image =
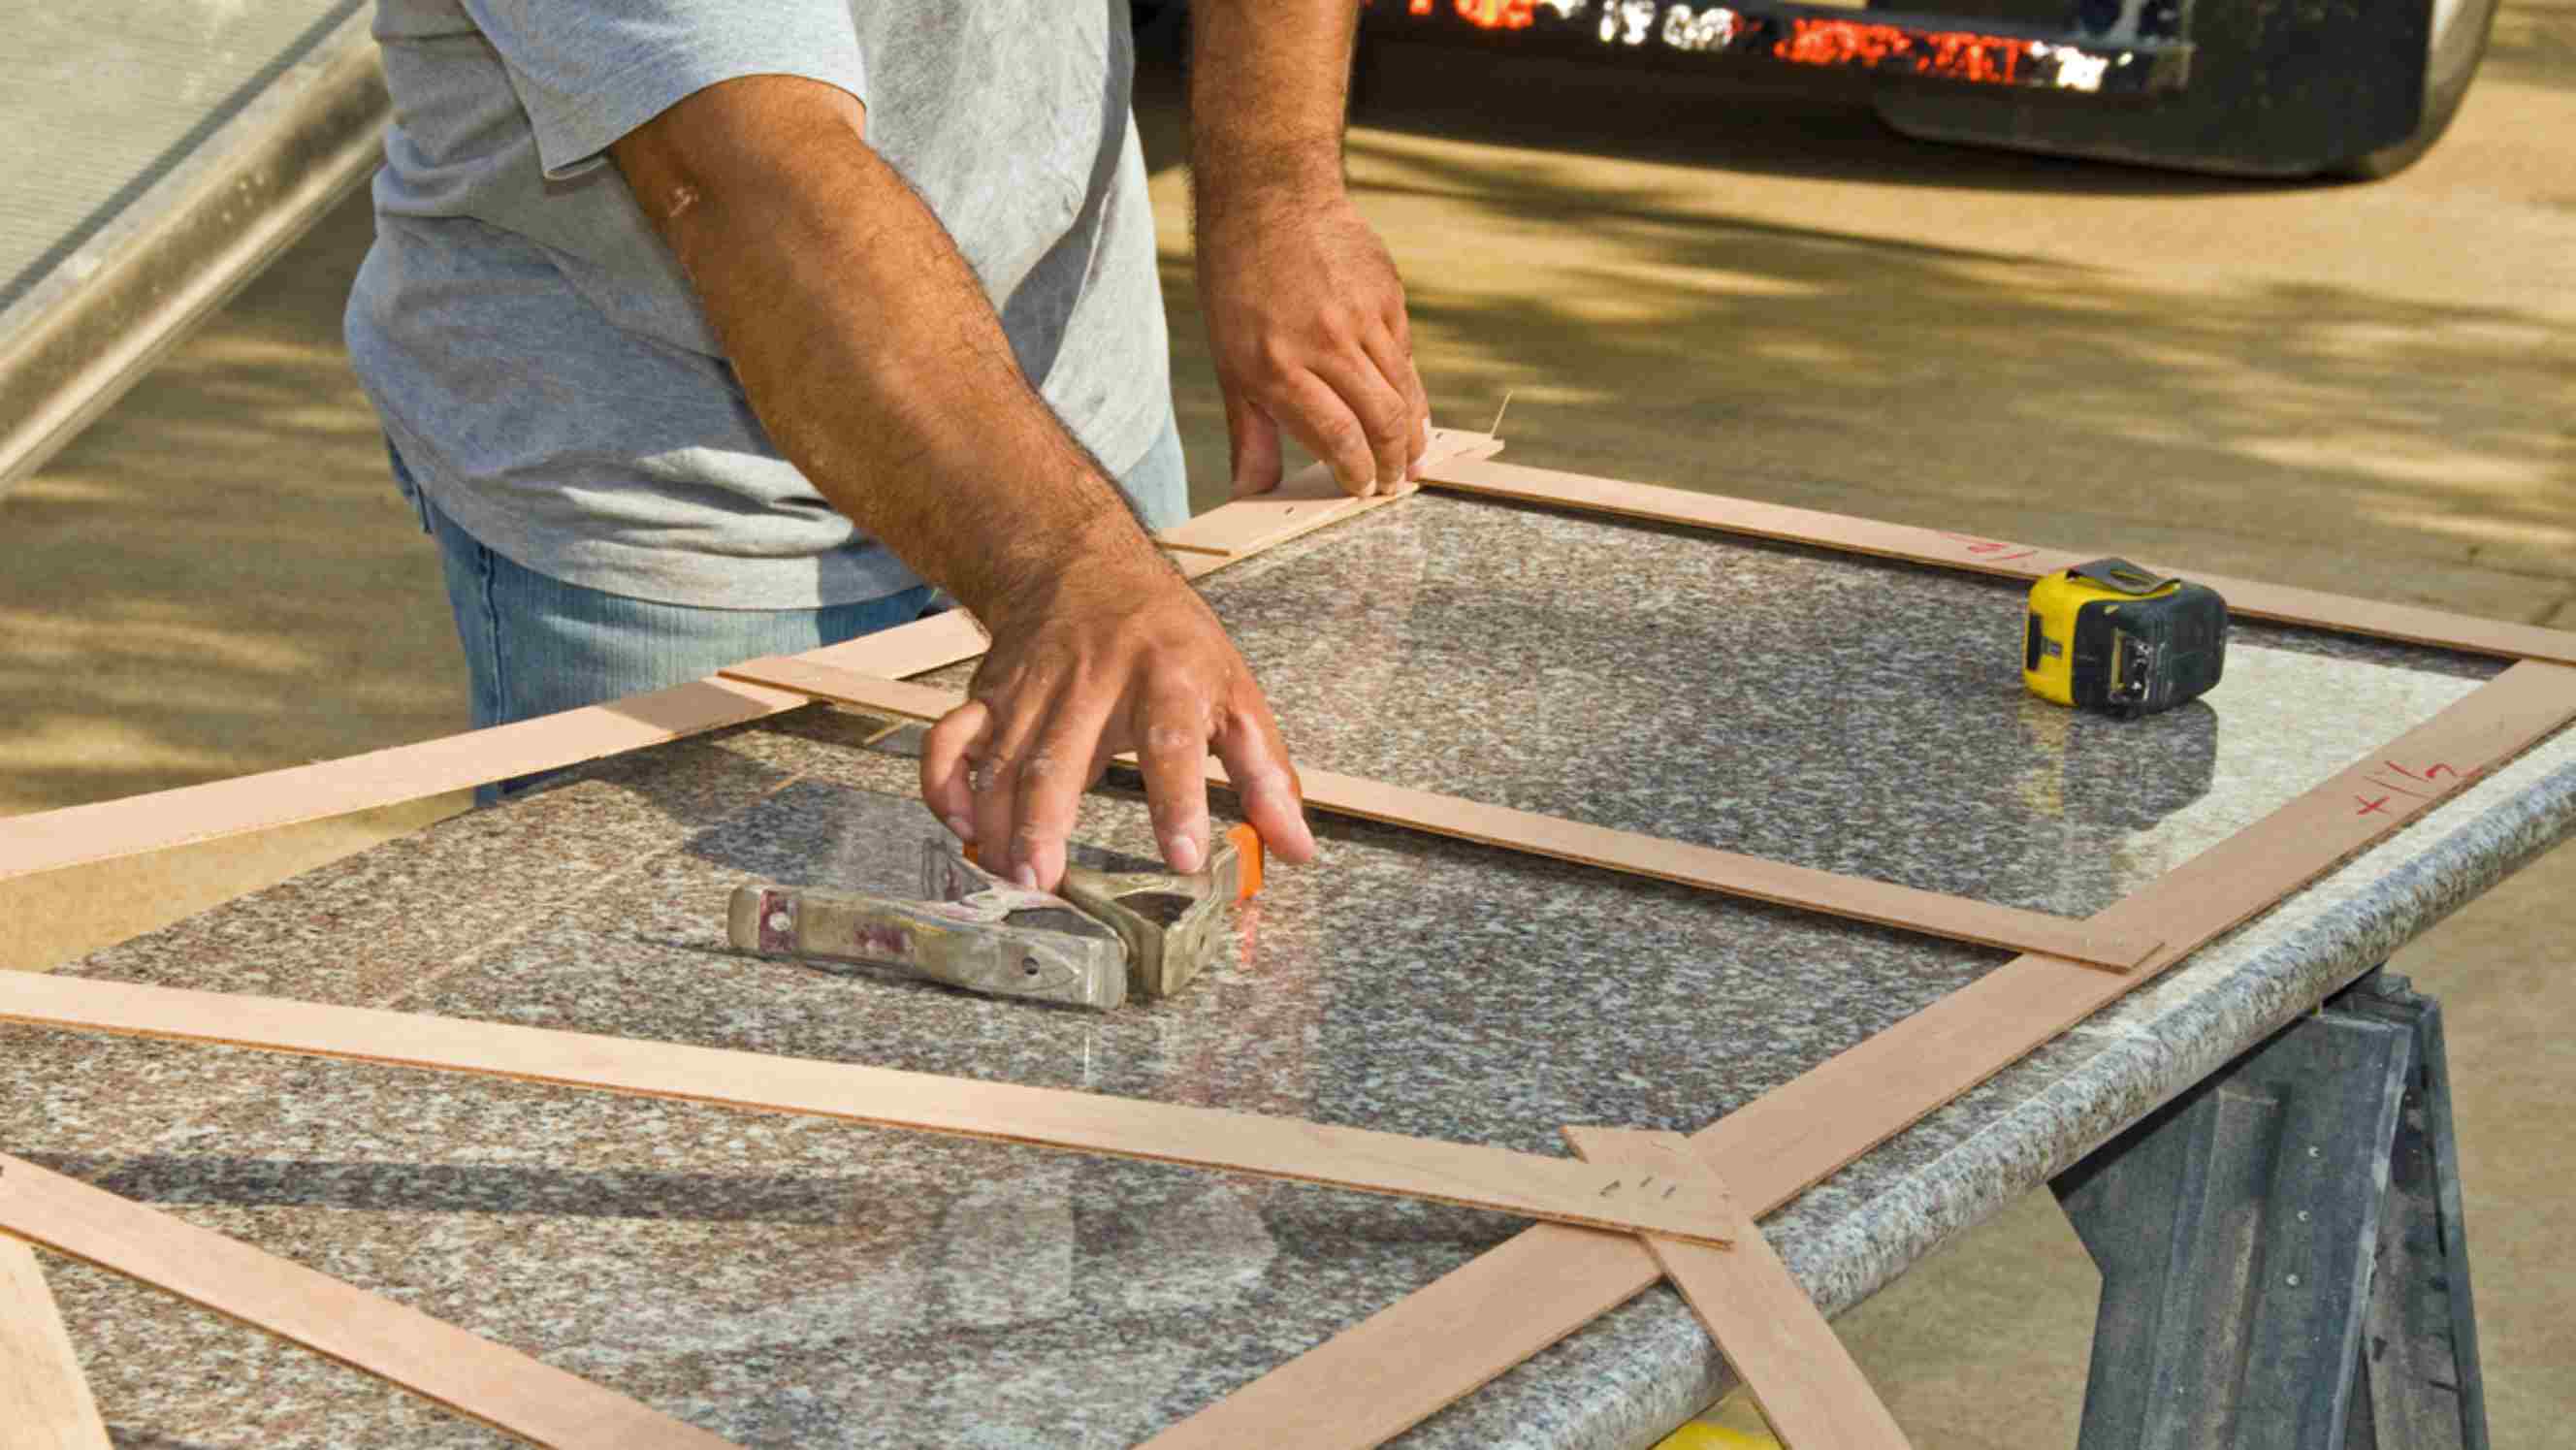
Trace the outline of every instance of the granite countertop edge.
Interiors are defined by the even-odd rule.
[[[2576,832],[2576,730],[2565,730],[2263,916],[2205,948],[2181,968],[2076,1027],[2101,1047],[2062,1077],[1976,1129],[1916,1172],[1815,1212],[1801,1199],[1765,1221],[1766,1232],[1795,1275],[1831,1316],[1860,1303],[1948,1239],[1986,1219],[2388,958],[2396,949]],[[1402,1443],[1566,1450],[1645,1450],[1736,1384],[1680,1297],[1661,1285],[1554,1349],[1586,1364],[1617,1363],[1624,1372],[1600,1392],[1569,1395],[1565,1376],[1534,1362],[1422,1427]]]

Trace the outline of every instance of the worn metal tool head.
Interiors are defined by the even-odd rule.
[[[1128,995],[1127,949],[1120,935],[1060,898],[1001,881],[930,841],[924,851],[924,900],[894,900],[778,886],[743,886],[732,893],[728,936],[735,947],[768,955],[869,963],[898,969],[917,977],[992,995],[1104,1009],[1120,1006]]]
[[[1260,839],[1249,825],[1237,825],[1214,840],[1207,865],[1192,874],[1138,864],[1135,869],[1105,869],[1076,860],[1069,862],[1057,890],[1065,900],[1116,934],[1126,947],[1129,994],[1149,1000],[1173,995],[1195,978],[1221,948],[1227,909],[1260,890],[1264,860]],[[996,879],[972,865],[972,848],[953,857],[988,880]]]

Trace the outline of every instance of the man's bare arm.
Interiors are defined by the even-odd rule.
[[[1160,561],[1113,489],[1027,385],[979,282],[942,228],[898,174],[863,143],[861,103],[836,87],[789,77],[749,77],[702,90],[624,138],[611,152],[637,199],[679,257],[770,437],[834,505],[996,628],[1077,554],[1104,568],[1151,572]]]
[[[1343,126],[1357,8],[1347,0],[1194,0],[1191,86],[1193,199],[1202,302],[1225,398],[1238,494],[1274,487],[1280,477],[1279,433],[1283,429],[1332,466],[1344,489],[1363,495],[1402,486],[1427,442],[1429,404],[1413,362],[1404,291],[1387,250],[1350,203],[1342,178]]]
[[[1207,826],[1202,767],[1211,750],[1225,760],[1252,824],[1290,861],[1311,855],[1292,769],[1266,703],[1211,612],[1150,543],[1109,481],[1026,382],[981,285],[933,213],[864,140],[861,104],[838,88],[798,78],[756,75],[702,89],[617,143],[611,157],[688,274],[766,431],[832,504],[972,610],[995,636],[967,705],[934,728],[923,752],[924,801],[955,831],[982,842],[998,870],[1050,888],[1060,875],[1077,797],[1119,750],[1137,749],[1165,855],[1184,870],[1204,859]]]

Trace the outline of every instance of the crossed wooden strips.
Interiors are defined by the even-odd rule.
[[[0,986],[0,1020],[404,1066],[785,1112],[1233,1171],[1510,1212],[1593,1229],[1632,1229],[1675,1265],[1723,1346],[1757,1342],[1802,1369],[1797,1384],[1822,1383],[1816,1405],[1876,1404],[1823,1319],[1705,1168],[1674,1152],[1672,1136],[1569,1129],[1593,1163],[1209,1109],[843,1064],[400,1013],[87,979],[15,974]],[[400,1305],[17,1158],[0,1153],[0,1232],[123,1274],[350,1365],[479,1421],[542,1445],[711,1447],[725,1443],[600,1387]],[[88,1400],[48,1300],[17,1319],[54,1326],[30,1360],[55,1401]],[[1881,1408],[1888,1439],[1814,1439],[1813,1444],[1903,1444]],[[0,1388],[11,1384],[11,1361],[0,1359]],[[1740,1272],[1729,1249],[1751,1245]]]
[[[1215,1110],[714,1049],[98,980],[14,974],[0,980],[0,1020],[250,1047],[795,1113],[1288,1178],[1515,1212],[1541,1224],[1155,1437],[1153,1445],[1379,1444],[1663,1277],[1673,1281],[1791,1445],[1885,1447],[1905,1442],[1820,1315],[1752,1221],[2576,718],[2576,634],[2217,579],[2236,613],[2525,659],[2420,727],[2095,918],[2079,923],[1321,772],[1306,777],[1309,802],[1323,809],[2023,952],[2001,968],[1693,1135],[1569,1127],[1579,1161]],[[720,678],[492,730],[317,765],[0,822],[0,880],[352,811],[563,766],[832,699],[900,717],[935,718],[957,697],[896,679],[972,658],[986,643],[970,619],[954,613],[790,659],[752,661]],[[542,1445],[698,1446],[724,1443],[609,1391],[355,1288],[1,1154],[0,1233],[108,1267],[328,1355]],[[2081,559],[1985,539],[1493,463],[1491,438],[1436,430],[1433,487],[2031,578]],[[23,1248],[0,1240],[0,1412],[84,1448],[105,1442],[49,1296]],[[1164,536],[1191,577],[1394,500],[1343,498],[1319,468],[1265,497],[1232,503]],[[2390,767],[2415,785],[2356,817],[2349,799]]]

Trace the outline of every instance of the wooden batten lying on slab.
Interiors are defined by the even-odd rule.
[[[728,1450],[731,1443],[511,1349],[303,1266],[11,1156],[0,1154],[0,1232],[115,1272],[331,1358],[489,1426],[538,1445],[593,1450]],[[13,1447],[29,1445],[14,1426],[0,1421],[0,1439]]]
[[[298,1001],[42,974],[0,973],[0,1021],[248,1048],[794,1114],[1242,1173],[1452,1204],[1623,1232],[1652,1231],[1723,1247],[1732,1221],[1706,1206],[1642,1194],[1614,1170],[1518,1151],[1215,1109],[859,1065]]]
[[[1305,802],[1315,809],[1739,896],[1983,945],[2044,954],[2117,971],[2133,968],[2157,947],[2157,936],[1860,878],[1528,812],[1321,770],[1301,772]],[[769,657],[726,670],[726,677],[799,692],[879,713],[933,721],[963,701],[957,693],[820,666],[800,657]],[[1221,763],[1210,761],[1208,779],[1226,783]]]
[[[1908,1440],[1816,1306],[1748,1217],[1740,1220],[1734,1249],[1722,1253],[1645,1235],[1642,1241],[1667,1278],[1671,1279],[1746,1386],[1775,1436],[1790,1450],[1905,1450]],[[1682,1181],[1703,1200],[1734,1204],[1721,1182],[1679,1134],[1570,1125],[1563,1134],[1588,1162],[1627,1165]]]
[[[808,698],[711,678],[539,718],[339,759],[13,818],[0,823],[0,880],[276,827],[314,821],[544,772],[767,717],[806,704]],[[1181,572],[1193,579],[1332,522],[1397,501],[1398,495],[1355,500],[1341,494],[1327,470],[1317,464],[1285,480],[1278,492],[1221,506],[1172,531],[1193,543],[1168,541]],[[894,677],[918,674],[974,658],[986,650],[990,639],[964,610],[953,610],[799,656],[835,667]],[[1491,457],[1502,445],[1490,436],[1440,428],[1428,461]]]
[[[1649,1195],[1609,1174],[1612,1153],[1673,1164],[1670,1145],[1638,1135],[1583,1136],[1601,1164],[1211,1110],[669,1044],[83,979],[0,973],[0,1020],[189,1040],[702,1101],[1284,1177],[1551,1218],[1156,1437],[1155,1445],[1373,1444],[1396,1435],[1669,1273],[1793,1438],[1870,1446],[1902,1442],[1857,1402],[1805,1299],[1749,1224],[2576,718],[2576,669],[2526,661],[2335,777],[2084,924],[2037,916],[2039,929],[2079,933],[2079,950],[2032,950],[1688,1138],[1690,1162],[1732,1190]],[[971,658],[984,644],[970,620],[952,615],[752,670],[769,683],[711,680],[564,716],[340,762],[0,823],[0,878],[377,805],[569,764],[831,698],[920,719],[943,713],[957,697],[889,678]],[[190,1297],[544,1444],[720,1444],[620,1397],[321,1277],[80,1185],[0,1155],[0,1228]],[[1433,463],[1443,484],[1467,491],[2026,578],[2082,561],[2077,556],[1766,505],[1452,458]],[[2203,576],[2241,614],[2535,660],[2576,661],[2576,635]],[[1306,782],[1315,804],[1427,829],[1687,881],[1654,866],[1700,848],[1604,831],[1657,849],[1644,866],[1592,854],[1592,828],[1318,772]],[[1386,504],[1322,497],[1317,511],[1295,495],[1171,542],[1192,577],[1303,532]],[[2087,954],[2142,968],[2127,974],[2067,970]],[[1908,900],[1891,916],[1843,913],[1904,926],[1932,907]],[[1744,872],[1744,860],[1688,859],[1692,873]],[[1941,911],[2004,909],[1933,896]],[[2023,945],[1992,931],[1966,939]]]
[[[0,1426],[8,1445],[19,1450],[107,1450],[111,1443],[34,1252],[17,1239],[0,1236]],[[9,1187],[0,1179],[0,1195]]]
[[[1423,486],[1477,496],[1684,526],[2005,577],[2038,579],[2099,557],[1781,505],[1461,457],[1426,468]],[[2176,571],[2217,591],[2238,616],[2503,657],[2576,664],[2576,633],[2196,572]]]
[[[1693,1134],[1689,1150],[1719,1173],[1754,1218],[1766,1214],[2027,1054],[2576,719],[2576,669],[2525,661],[2401,737],[2106,911],[2098,920],[2151,927],[2168,938],[2143,971],[2123,976],[2068,971],[2048,958],[2020,957]],[[1530,1229],[1155,1437],[1156,1447],[1226,1447],[1274,1440],[1281,1425],[1296,1426],[1296,1444],[1373,1445],[1404,1431],[1655,1283],[1663,1269],[1635,1239],[1540,1228]],[[2431,779],[2411,794],[2388,791],[2392,763]]]
[[[809,703],[802,695],[710,678],[590,707],[340,759],[16,817],[0,823],[0,880],[396,804],[522,775],[537,774],[774,715]],[[962,612],[939,615],[816,653],[913,674],[972,657],[985,649],[984,635]]]
[[[1159,534],[1156,539],[1167,549],[1228,559],[1242,558],[1396,501],[1406,494],[1379,494],[1365,498],[1353,497],[1340,488],[1327,466],[1319,463],[1296,472],[1270,493],[1239,499]],[[1502,449],[1502,443],[1491,435],[1433,427],[1422,465],[1427,469],[1492,457]]]

